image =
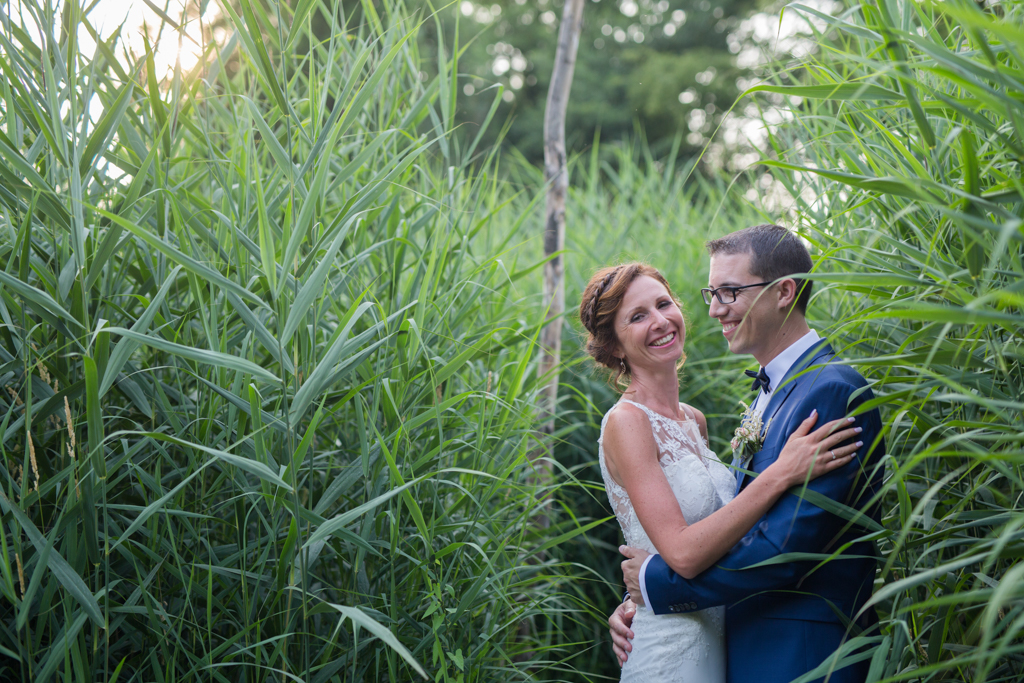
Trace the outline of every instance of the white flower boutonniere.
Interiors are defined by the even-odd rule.
[[[733,438],[730,443],[733,455],[733,462],[738,463],[750,457],[755,453],[761,450],[763,443],[762,433],[763,429],[762,417],[760,413],[755,411],[749,406],[741,402],[745,409],[741,417],[740,426],[735,430]]]

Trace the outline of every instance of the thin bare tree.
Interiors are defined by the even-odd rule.
[[[552,76],[549,88],[544,122],[545,178],[547,182],[546,215],[544,238],[545,256],[549,259],[544,268],[543,304],[547,307],[548,323],[541,332],[542,357],[538,371],[547,381],[540,399],[541,430],[546,434],[553,434],[558,393],[561,338],[565,305],[563,250],[565,238],[565,208],[568,183],[565,141],[565,119],[576,61],[583,16],[584,0],[565,0]],[[550,463],[544,468],[550,472]]]

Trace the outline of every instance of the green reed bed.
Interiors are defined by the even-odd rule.
[[[1024,378],[1022,374],[1024,255],[1022,160],[1024,109],[1024,8],[1018,1],[982,6],[963,2],[882,2],[857,6],[831,17],[797,4],[785,9],[819,21],[818,50],[804,61],[779,65],[771,82],[754,89],[786,94],[790,118],[771,132],[772,157],[764,163],[796,199],[795,222],[820,253],[815,312],[845,355],[867,375],[887,423],[888,475],[883,502],[884,528],[875,534],[884,559],[873,602],[883,619],[881,633],[850,640],[850,646],[868,643],[872,681],[1019,681],[1024,673],[1024,502]]]
[[[540,318],[516,283],[532,270],[504,252],[511,232],[480,245],[478,234],[502,208],[492,156],[451,134],[458,65],[449,52],[428,69],[421,65],[416,36],[421,21],[399,4],[364,4],[360,22],[349,22],[339,4],[310,2],[223,5],[224,44],[209,43],[199,68],[160,80],[152,48],[133,62],[115,36],[87,55],[69,25],[94,34],[90,7],[37,0],[2,18],[0,105],[0,439],[0,678],[40,681],[240,681],[517,680],[559,654],[550,616],[576,609],[563,593],[566,570],[550,549],[578,527],[549,514],[543,531],[534,521],[549,504],[531,468],[534,380],[533,345]]]

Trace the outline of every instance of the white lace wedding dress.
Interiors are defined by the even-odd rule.
[[[684,407],[685,420],[677,421],[659,414],[641,404],[623,399],[603,419],[599,441],[599,461],[608,496],[624,535],[626,544],[652,553],[658,552],[637,517],[626,490],[610,478],[605,460],[603,435],[608,416],[623,403],[636,406],[648,416],[658,448],[660,465],[678,501],[685,520],[691,525],[711,514],[733,498],[736,482],[732,473],[707,446],[700,434],[697,423]],[[674,682],[683,683],[723,683],[726,679],[726,658],[724,632],[725,607],[680,614],[656,615],[647,607],[638,607],[631,629],[634,633],[633,648],[621,672],[621,681],[648,683]]]

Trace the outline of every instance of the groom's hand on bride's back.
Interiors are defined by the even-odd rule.
[[[635,604],[643,605],[642,591],[640,585],[640,572],[644,562],[650,553],[636,549],[629,546],[619,545],[619,551],[626,559],[620,564],[626,589],[629,594],[634,597]]]
[[[621,668],[628,658],[628,654],[632,649],[631,640],[634,634],[630,629],[636,610],[636,606],[631,599],[627,598],[616,609],[608,619],[609,629],[613,643],[613,651]]]

